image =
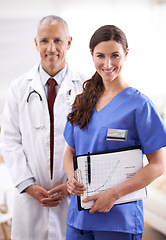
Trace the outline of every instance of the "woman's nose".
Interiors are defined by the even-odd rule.
[[[110,68],[112,63],[111,64],[111,59],[110,58],[106,58],[104,64],[105,68],[109,69]]]

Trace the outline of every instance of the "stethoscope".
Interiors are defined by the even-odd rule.
[[[37,91],[34,90],[30,92],[27,98],[27,102],[29,102],[29,101],[31,94],[36,93],[39,97],[40,101],[42,101],[42,97],[41,96]]]
[[[31,91],[28,95],[27,99],[27,103],[29,103],[30,96],[34,93],[38,95],[40,100],[41,101],[42,101],[42,97],[41,97],[40,93],[39,93],[35,90]],[[65,98],[67,102],[70,102],[71,94],[71,90],[70,90],[68,91],[67,92]]]
[[[29,112],[29,114],[31,121],[32,126],[36,129],[42,129],[44,126],[46,121],[45,118],[46,117],[45,114],[43,116],[43,103],[41,95],[36,90],[32,90],[28,95],[27,100]],[[72,105],[73,102],[71,96],[71,91],[73,90],[68,90],[64,96],[64,101],[71,105]],[[39,100],[37,110],[36,107],[36,101],[32,100],[35,98],[38,102]],[[31,95],[33,94],[35,95],[34,98],[31,99]],[[34,114],[34,109],[36,109],[35,112]]]
[[[43,110],[43,103],[41,95],[35,90],[31,90],[33,91],[29,92],[27,99],[28,108],[29,116],[32,127],[34,127],[36,129],[42,129],[44,126],[46,122],[46,119]],[[32,96],[33,94],[33,98]],[[37,107],[36,105],[37,103]],[[34,110],[35,108],[35,112]]]

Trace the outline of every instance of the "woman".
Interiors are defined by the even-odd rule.
[[[97,239],[122,240],[141,239],[144,227],[142,200],[135,201],[127,203],[114,205],[115,201],[125,195],[137,190],[145,187],[164,172],[164,159],[163,148],[166,144],[166,129],[152,102],[144,95],[134,88],[130,87],[125,81],[122,74],[122,70],[128,54],[128,43],[125,35],[118,27],[111,25],[106,25],[98,29],[93,35],[90,41],[90,49],[96,70],[96,72],[93,77],[84,83],[83,93],[77,96],[73,105],[73,110],[68,116],[68,121],[65,128],[64,135],[68,145],[64,158],[64,166],[68,179],[68,192],[73,195],[69,209],[67,223],[67,240],[82,239]],[[94,206],[89,210],[78,211],[77,206],[77,200],[76,196],[80,196],[85,190],[84,185],[76,181],[74,177],[73,162],[73,155],[85,154],[89,151],[92,153],[137,145],[141,145],[143,153],[146,154],[149,163],[126,182],[110,189],[99,193],[86,199],[85,202],[95,200]],[[126,141],[108,141],[106,137],[108,129],[116,129],[117,133],[120,128],[128,132]]]

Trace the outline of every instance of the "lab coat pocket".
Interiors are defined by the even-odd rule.
[[[38,94],[32,94],[32,95],[29,100],[28,104],[28,108],[31,124],[34,128],[39,129],[44,127],[46,120],[46,113],[44,111],[44,105],[43,101],[39,96]]]
[[[70,90],[65,93],[67,94],[64,94],[64,102],[71,108],[72,105],[75,99],[75,93],[74,95],[72,90]]]

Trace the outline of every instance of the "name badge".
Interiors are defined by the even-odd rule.
[[[125,141],[127,140],[127,136],[128,130],[116,129],[108,129],[107,134],[107,136],[106,140],[117,141]]]

